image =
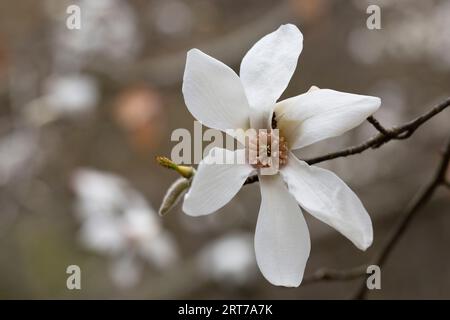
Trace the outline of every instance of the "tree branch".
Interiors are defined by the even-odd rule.
[[[427,112],[413,120],[399,127],[395,127],[388,130],[382,129],[385,133],[381,132],[377,135],[363,143],[359,145],[351,147],[335,152],[314,158],[304,160],[309,164],[313,164],[341,157],[344,157],[362,152],[370,148],[375,149],[392,140],[399,140],[409,138],[419,127],[432,118],[432,117],[446,109],[450,104],[450,98],[448,98],[437,105]]]
[[[321,281],[347,281],[362,277],[366,275],[367,266],[374,265],[382,266],[416,214],[432,197],[436,189],[440,186],[444,186],[448,187],[449,183],[446,180],[446,174],[450,161],[450,138],[443,153],[440,163],[431,180],[423,189],[410,203],[405,210],[379,250],[374,256],[368,264],[346,269],[340,270],[323,268],[318,270],[310,275],[304,277],[302,284],[309,284]],[[367,292],[367,288],[365,278],[359,286],[354,296],[355,299],[363,299]]]
[[[370,265],[378,265],[380,268],[386,260],[398,241],[404,233],[410,223],[417,213],[432,197],[436,189],[440,186],[444,186],[446,182],[445,179],[446,172],[450,161],[450,139],[449,139],[438,167],[432,179],[415,198],[413,198],[409,205],[408,205],[396,224],[389,234],[384,243],[371,261]],[[364,280],[360,285],[355,295],[355,299],[363,299],[367,292],[367,287]]]
[[[375,129],[376,129],[381,133],[385,135],[389,135],[389,130],[385,128],[380,123],[377,119],[372,116],[371,116],[367,118],[367,121],[371,124],[372,124]]]
[[[361,265],[353,268],[340,270],[335,269],[331,269],[325,268],[319,269],[315,272],[303,278],[302,285],[312,284],[321,281],[346,281],[355,279],[361,277],[366,274],[367,265]]]
[[[411,121],[401,126],[388,129],[385,128],[372,116],[367,119],[379,132],[379,133],[365,142],[345,149],[320,156],[304,160],[310,165],[338,158],[352,155],[360,153],[370,148],[375,149],[392,140],[401,140],[409,138],[418,128],[433,117],[441,112],[450,106],[450,97],[449,97],[425,113]],[[258,181],[257,175],[251,176],[246,180],[244,184],[249,184]]]

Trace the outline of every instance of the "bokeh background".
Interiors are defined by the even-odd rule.
[[[304,47],[297,70],[283,98],[305,92],[311,85],[382,97],[382,106],[375,116],[386,126],[400,124],[413,118],[450,94],[450,2],[445,0],[359,1],[315,0],[266,1],[184,0],[97,0],[46,1],[18,0],[0,2],[0,298],[136,298],[140,299],[171,298],[333,299],[350,297],[360,281],[314,283],[291,289],[271,286],[256,268],[252,241],[260,199],[257,184],[244,187],[234,200],[214,215],[198,218],[187,217],[178,206],[162,219],[156,213],[166,190],[178,175],[157,165],[153,159],[158,155],[169,155],[175,143],[170,141],[171,131],[177,128],[193,129],[193,119],[184,105],[181,84],[186,52],[191,48],[197,47],[238,70],[241,57],[260,37],[289,22],[296,24],[304,34]],[[321,267],[346,268],[366,262],[377,249],[398,214],[431,175],[439,160],[439,150],[450,133],[450,112],[443,112],[421,128],[408,140],[390,143],[377,150],[320,164],[341,176],[360,196],[374,222],[374,245],[366,252],[361,252],[335,231],[306,214],[312,238],[312,249],[305,275]],[[382,269],[382,289],[369,292],[369,299],[427,298],[450,298],[450,191],[440,189],[413,222]],[[323,142],[297,154],[300,158],[317,155],[361,142],[376,133],[367,123],[346,135]],[[369,30],[366,26],[368,4],[378,4],[381,8],[381,30]],[[75,3],[81,7],[81,30],[66,29],[67,7]],[[81,290],[68,290],[66,268],[74,264],[81,267]]]

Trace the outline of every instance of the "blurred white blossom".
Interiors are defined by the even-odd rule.
[[[58,76],[52,76],[47,79],[46,84],[46,96],[51,107],[62,113],[76,113],[89,110],[97,104],[98,96],[98,89],[95,81],[91,76],[76,74],[70,74],[72,75]]]
[[[32,170],[33,165],[36,165],[39,159],[39,155],[37,141],[37,136],[35,133],[28,130],[16,130],[0,139],[0,185],[4,185],[8,183],[19,176],[23,175]]]
[[[99,99],[99,92],[97,83],[94,78],[87,75],[77,74],[69,74],[64,76],[60,76],[54,75],[47,78],[45,82],[44,91],[42,96],[32,101],[25,106],[25,117],[32,123],[36,125],[41,125],[62,117],[72,117],[88,113],[95,108]]]
[[[97,0],[93,1],[85,0],[80,0],[75,3],[81,8],[81,17],[82,21],[80,29],[75,31],[61,27],[61,21],[55,24],[54,31],[53,52],[55,60],[55,67],[60,71],[70,69],[73,71],[87,65],[91,67],[104,67],[103,70],[112,71],[104,66],[116,63],[132,61],[136,56],[141,46],[141,41],[136,22],[136,17],[134,11],[126,1],[114,0]],[[61,7],[53,13],[56,20],[65,19],[67,15],[61,15]]]
[[[72,186],[77,196],[76,209],[82,224],[80,234],[82,244],[89,249],[104,254],[109,255],[114,258],[111,268],[112,277],[116,284],[122,287],[133,286],[140,278],[144,261],[159,269],[163,269],[171,265],[177,258],[177,249],[173,238],[169,232],[161,225],[156,213],[141,194],[130,186],[126,180],[113,174],[101,172],[91,169],[78,169],[73,176]]]
[[[203,249],[198,256],[198,265],[202,273],[206,275],[218,283],[226,285],[243,285],[255,279],[256,262],[253,245],[253,236],[249,233],[241,232],[228,234],[216,240]]]

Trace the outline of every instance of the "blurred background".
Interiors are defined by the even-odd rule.
[[[291,289],[272,286],[264,279],[256,266],[252,241],[260,199],[257,184],[244,187],[234,200],[214,215],[198,218],[187,217],[178,207],[162,219],[156,213],[165,192],[178,175],[157,165],[153,159],[158,155],[168,155],[176,143],[170,141],[171,131],[177,128],[193,129],[193,119],[183,103],[181,84],[186,52],[194,46],[238,70],[241,58],[259,38],[288,22],[296,24],[304,34],[304,48],[295,74],[283,98],[299,94],[314,86],[382,97],[382,106],[375,116],[386,126],[401,124],[424,112],[433,104],[449,96],[450,80],[450,2],[445,0],[359,1],[315,0],[266,1],[184,0],[96,0],[46,1],[18,0],[0,2],[0,298],[139,298],[237,298],[268,299],[349,298],[360,281],[314,283]],[[407,140],[390,143],[377,150],[320,164],[334,171],[357,192],[374,221],[374,245],[366,252],[361,252],[334,230],[305,213],[312,238],[312,250],[305,274],[309,274],[321,267],[344,268],[366,263],[377,249],[396,217],[421,186],[427,182],[439,160],[439,151],[450,132],[450,115],[448,111],[434,118]],[[369,299],[426,298],[450,298],[450,191],[439,190],[410,226],[382,268],[381,289],[369,292]],[[299,157],[318,155],[361,142],[376,133],[369,124],[365,124],[350,133],[321,143],[297,153]],[[81,7],[81,30],[71,30],[66,27],[67,7],[73,3]],[[369,30],[366,26],[368,4],[381,6],[381,30]],[[81,267],[81,290],[68,290],[66,269],[70,264]]]

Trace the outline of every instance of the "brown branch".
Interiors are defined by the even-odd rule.
[[[417,213],[431,198],[438,187],[446,184],[445,177],[450,160],[450,139],[449,139],[438,167],[432,179],[423,189],[410,203],[405,210],[379,250],[370,263],[372,265],[378,265],[380,268],[386,260],[401,237]],[[355,299],[363,299],[367,292],[366,282],[364,280],[360,285],[355,295]]]
[[[367,265],[361,265],[353,268],[340,270],[334,269],[322,268],[311,274],[304,277],[302,283],[304,285],[315,283],[321,281],[346,281],[355,279],[361,277],[366,274]]]
[[[446,109],[450,104],[450,98],[448,98],[437,105],[427,112],[413,120],[399,127],[395,127],[388,130],[384,129],[385,133],[380,132],[379,134],[359,145],[318,157],[305,160],[308,164],[313,164],[341,157],[345,157],[362,152],[370,148],[375,149],[392,140],[399,140],[408,138],[423,124],[432,118],[432,117]]]
[[[438,167],[434,174],[433,178],[425,187],[411,202],[406,208],[403,214],[399,219],[397,223],[391,231],[378,252],[368,264],[347,269],[339,270],[322,268],[312,274],[304,277],[302,284],[309,284],[321,281],[347,281],[359,278],[366,275],[367,266],[372,265],[382,266],[403,234],[417,212],[430,200],[436,189],[440,186],[447,186],[450,184],[445,180],[446,172],[449,166],[450,160],[450,139],[449,139]],[[354,298],[357,299],[363,299],[367,292],[367,288],[365,278],[359,286]]]
[[[352,155],[360,153],[370,148],[375,149],[392,140],[402,140],[408,138],[422,125],[433,117],[441,112],[450,106],[450,98],[447,98],[424,114],[401,126],[388,129],[384,128],[375,118],[371,117],[367,119],[380,133],[365,142],[345,149],[320,156],[304,160],[310,165],[342,157],[346,157]],[[244,184],[249,184],[258,181],[257,176],[250,176]]]
[[[371,116],[367,118],[367,121],[376,129],[381,133],[385,135],[389,135],[389,130],[382,126],[378,120],[372,116]]]

